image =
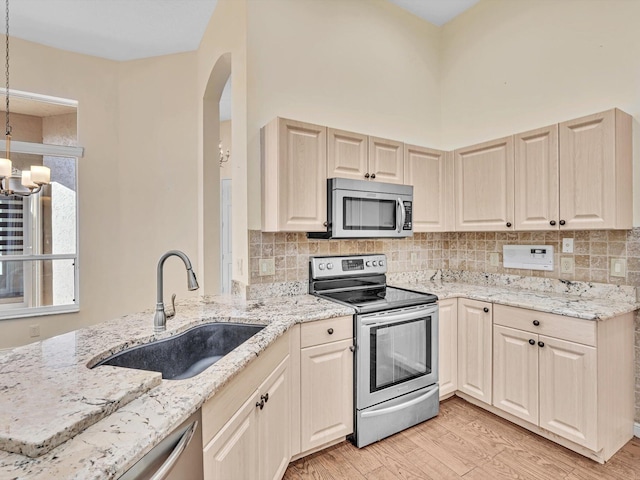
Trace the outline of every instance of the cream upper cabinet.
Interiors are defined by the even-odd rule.
[[[457,308],[458,298],[439,300],[438,336],[439,344],[439,369],[438,373],[439,383],[439,394],[441,399],[451,396],[457,390],[458,346],[458,336],[457,325],[458,319]]]
[[[453,230],[453,164],[451,152],[447,152],[411,145],[404,145],[404,183],[414,187],[413,193],[414,197],[412,213],[414,232],[440,232]]]
[[[301,451],[307,451],[345,437],[353,432],[353,351],[353,317],[341,317],[320,321],[301,324],[301,355],[300,374],[301,424]]]
[[[368,172],[368,136],[362,134],[329,128],[327,140],[327,177],[332,178],[336,177],[363,180]]]
[[[559,212],[558,125],[550,126],[515,135],[514,139],[515,161],[514,167],[515,175],[515,190],[514,194],[515,208],[515,230],[542,230],[559,229]]]
[[[454,154],[455,159],[454,170],[455,185],[456,231],[507,231],[513,229],[514,216],[513,187],[514,173],[513,136],[500,139],[456,150]]]
[[[352,132],[329,128],[327,140],[327,178],[335,177],[377,181],[400,184],[404,184],[403,143],[391,140],[374,137]]]
[[[485,302],[460,298],[458,302],[458,390],[467,394],[487,404],[491,404],[492,396],[492,304]]]
[[[404,184],[404,164],[403,159],[404,151],[402,142],[375,137],[369,137],[369,164],[368,173],[364,175],[372,180],[389,183]]]
[[[297,232],[321,231],[326,229],[326,217],[327,131],[326,127],[280,118],[276,118],[264,127],[261,132],[262,150],[262,230],[270,232],[284,231]]]
[[[559,127],[560,162],[560,228],[573,229],[632,229],[632,161],[631,116],[617,109],[561,123]]]

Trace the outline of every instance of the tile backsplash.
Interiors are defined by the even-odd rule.
[[[408,272],[429,269],[446,269],[508,274],[635,286],[640,288],[640,227],[627,231],[573,231],[523,232],[480,232],[415,233],[412,238],[400,239],[344,240],[309,240],[304,233],[265,233],[258,231],[250,231],[250,284],[257,284],[308,281],[308,260],[311,255],[342,255],[364,253],[385,253],[388,258],[388,269],[390,273]],[[502,265],[502,246],[511,244],[530,244],[551,245],[555,248],[554,271],[539,271],[516,269],[505,269]],[[624,277],[611,276],[609,270],[612,258],[626,259],[627,271]],[[259,263],[260,259],[275,259],[275,275],[259,276]],[[576,271],[570,275],[560,275],[560,257],[573,257]],[[562,238],[574,238],[574,254],[561,253]],[[490,253],[498,253],[500,266],[490,266]]]

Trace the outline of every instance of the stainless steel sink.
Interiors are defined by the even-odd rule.
[[[200,373],[264,328],[264,325],[255,325],[225,322],[199,325],[173,337],[134,347],[115,354],[96,364],[93,368],[103,365],[109,365],[137,369],[161,372],[163,379],[177,380],[190,378]]]

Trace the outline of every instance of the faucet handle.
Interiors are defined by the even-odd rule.
[[[177,294],[173,293],[171,299],[172,311],[166,313],[166,318],[170,318],[175,316],[176,314],[175,301],[176,295]]]

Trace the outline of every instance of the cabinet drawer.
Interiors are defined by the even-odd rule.
[[[325,343],[353,338],[353,316],[346,316],[316,321],[301,324],[301,348],[317,345]]]
[[[597,322],[592,320],[585,320],[572,317],[540,312],[521,308],[499,305],[494,305],[493,320],[495,324],[570,341],[592,346],[596,346],[596,332]]]

